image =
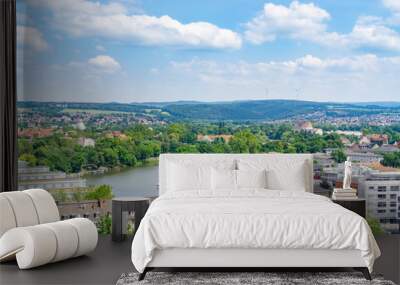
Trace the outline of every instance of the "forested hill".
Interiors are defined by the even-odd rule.
[[[230,102],[187,104],[173,104],[165,106],[164,109],[176,118],[185,119],[212,120],[233,120],[237,121],[246,120],[261,120],[282,119],[302,114],[318,111],[326,111],[327,105],[315,102],[283,100],[264,100],[262,101],[238,101]]]
[[[42,110],[50,110],[55,111],[68,108],[79,109],[101,110],[138,113],[147,113],[152,109],[157,109],[158,113],[168,114],[169,119],[174,120],[208,120],[213,121],[230,120],[234,121],[267,120],[287,119],[295,116],[321,112],[331,116],[355,116],[384,113],[400,113],[400,105],[397,103],[387,103],[383,104],[375,103],[357,103],[353,104],[337,103],[326,103],[306,101],[286,100],[254,100],[250,101],[214,102],[179,101],[177,102],[154,102],[125,104],[121,103],[89,103],[67,102],[27,102],[29,101],[18,102],[18,106],[22,108],[38,108]]]

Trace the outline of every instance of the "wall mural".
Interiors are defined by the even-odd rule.
[[[110,200],[112,196],[156,196],[158,183],[157,158],[160,153],[258,153],[273,152],[314,154],[314,188],[316,193],[330,197],[334,188],[342,186],[346,157],[352,162],[352,187],[358,190],[358,196],[367,198],[368,219],[374,231],[400,232],[400,114],[398,75],[400,71],[400,6],[393,1],[312,1],[244,1],[240,0],[168,1],[119,0],[111,1],[68,0],[18,0],[18,59],[19,189],[44,188],[56,198],[63,218],[83,216],[96,221],[101,232],[108,233],[110,229]]]

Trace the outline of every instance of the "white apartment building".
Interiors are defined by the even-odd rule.
[[[378,173],[371,173],[363,178],[359,185],[359,196],[366,199],[368,215],[377,218],[380,222],[384,229],[393,232],[400,232],[400,172],[380,172]]]
[[[322,182],[327,183],[330,187],[334,187],[338,178],[338,172],[341,170],[337,167],[326,167],[328,168],[323,168],[322,172],[321,170],[320,178]]]
[[[91,138],[80,137],[78,140],[78,144],[85,147],[89,147],[87,146],[94,147],[95,145],[95,140]]]
[[[67,178],[65,179],[57,179],[43,180],[21,181],[18,182],[18,190],[23,191],[21,190],[33,189],[38,188],[47,190],[60,189],[82,188],[86,187],[86,181],[85,179],[77,178]]]
[[[30,167],[27,163],[23,161],[18,161],[18,190],[23,190],[35,188],[39,188],[47,190],[58,189],[62,189],[81,188],[86,187],[86,179],[79,178],[79,175],[67,175],[66,173],[59,171],[50,171],[49,167],[43,166],[38,166]]]
[[[325,153],[317,153],[313,155],[314,161],[313,168],[314,166],[314,175],[317,177],[321,177],[321,175],[324,169],[328,168],[333,167],[336,165],[336,162],[332,159],[330,155]]]
[[[332,187],[335,187],[337,181],[338,182],[342,182],[344,177],[344,163],[340,163],[335,167],[331,167],[323,168],[322,172],[321,173],[321,180],[327,183]],[[352,183],[358,185],[363,178],[367,175],[371,174],[372,173],[378,173],[378,171],[377,170],[373,170],[370,168],[359,163],[352,163]]]
[[[36,172],[22,173],[18,173],[18,177],[19,181],[23,181],[42,180],[63,179],[67,178],[67,174],[63,172],[57,171],[49,171],[49,170],[46,172]]]
[[[352,152],[348,151],[346,154],[349,159],[353,162],[369,163],[380,162],[382,159],[383,161],[383,156],[381,155],[369,152],[368,153],[356,152]]]

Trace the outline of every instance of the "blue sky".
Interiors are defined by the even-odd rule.
[[[126,0],[104,1],[76,0],[17,0],[18,70],[18,91],[20,100],[105,102],[132,102],[185,100],[216,101],[258,99],[294,99],[320,101],[400,101],[398,73],[400,75],[400,0],[360,0],[344,1],[326,0],[312,1],[206,0],[198,1]]]

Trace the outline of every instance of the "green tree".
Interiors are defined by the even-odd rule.
[[[161,146],[160,142],[152,140],[148,141],[147,140],[147,144],[151,149],[151,156],[154,157],[158,157],[161,152]]]
[[[80,191],[75,191],[77,192],[73,192],[73,197],[74,201],[78,202],[82,202],[80,201],[84,200],[84,194]]]
[[[307,151],[307,145],[305,143],[301,142],[296,142],[294,145],[296,151],[294,152],[299,153],[306,153]]]
[[[154,133],[154,132],[152,129],[145,125],[141,124],[136,124],[132,127],[131,127],[125,131],[125,135],[126,134],[133,139],[135,143],[138,143],[148,139],[150,139],[153,137]]]
[[[181,123],[173,123],[175,124],[170,124],[167,129],[167,133],[169,137],[171,140],[180,141],[184,136],[187,130],[186,129],[185,125]]]
[[[245,138],[238,136],[234,136],[230,142],[230,145],[233,153],[249,153],[249,147]]]
[[[213,150],[212,144],[208,142],[203,141],[196,143],[196,147],[198,151],[198,152],[203,153],[211,153],[215,152]]]
[[[52,191],[51,194],[53,197],[55,201],[60,202],[66,202],[68,198],[68,197],[64,190],[55,190],[57,191]]]
[[[107,200],[112,199],[113,195],[111,186],[109,185],[97,185],[99,186],[95,186],[93,190],[86,192],[85,197],[85,199],[90,200]]]
[[[127,147],[119,147],[118,150],[118,154],[120,163],[124,165],[131,166],[135,166],[137,162],[137,160],[134,151],[130,149]]]
[[[80,150],[71,155],[72,159],[70,160],[71,162],[71,168],[72,172],[76,173],[81,171],[83,164],[84,166],[87,162],[86,158],[85,153]]]
[[[118,163],[118,154],[114,149],[110,148],[105,148],[103,151],[104,163],[105,161],[106,166],[111,167],[115,167]]]
[[[400,151],[395,151],[397,152],[392,152],[384,154],[384,157],[382,161],[382,164],[386,166],[400,168]]]
[[[229,144],[224,142],[217,141],[212,143],[211,144],[211,151],[209,152],[216,153],[230,153],[231,151],[230,145]]]
[[[197,153],[199,152],[195,145],[191,145],[185,144],[186,145],[182,145],[177,148],[176,152],[179,153]]]
[[[262,148],[263,152],[276,152],[280,153],[284,152],[285,147],[285,143],[284,143],[281,141],[269,141],[265,143]]]
[[[38,161],[36,157],[33,154],[25,153],[21,155],[20,154],[19,160],[25,161],[27,162],[29,166],[35,166],[37,165],[37,161]]]
[[[369,225],[374,236],[380,235],[384,233],[384,231],[380,224],[378,219],[370,217],[367,217],[367,221]]]
[[[337,149],[333,151],[332,151],[331,155],[335,162],[340,163],[344,162],[345,160],[346,162],[346,155],[342,149]]]
[[[140,143],[137,148],[137,155],[140,160],[145,160],[153,156],[153,152],[154,153],[152,144],[148,142],[142,142],[144,143]]]
[[[90,147],[87,148],[86,147],[84,151],[86,155],[86,160],[87,164],[91,165],[100,166],[103,164],[102,158],[99,154],[97,149]]]
[[[22,138],[18,138],[18,151],[20,155],[25,154],[32,154],[33,152],[33,145],[29,140]]]
[[[296,153],[296,146],[295,146],[291,144],[287,144],[284,152],[287,153]]]
[[[97,223],[98,234],[107,235],[111,234],[112,230],[112,221],[111,216],[108,212],[107,214],[100,217]]]
[[[260,138],[254,134],[249,131],[251,130],[246,129],[235,133],[229,143],[232,149],[232,152],[237,153],[255,153],[259,152],[262,148],[262,142]]]

